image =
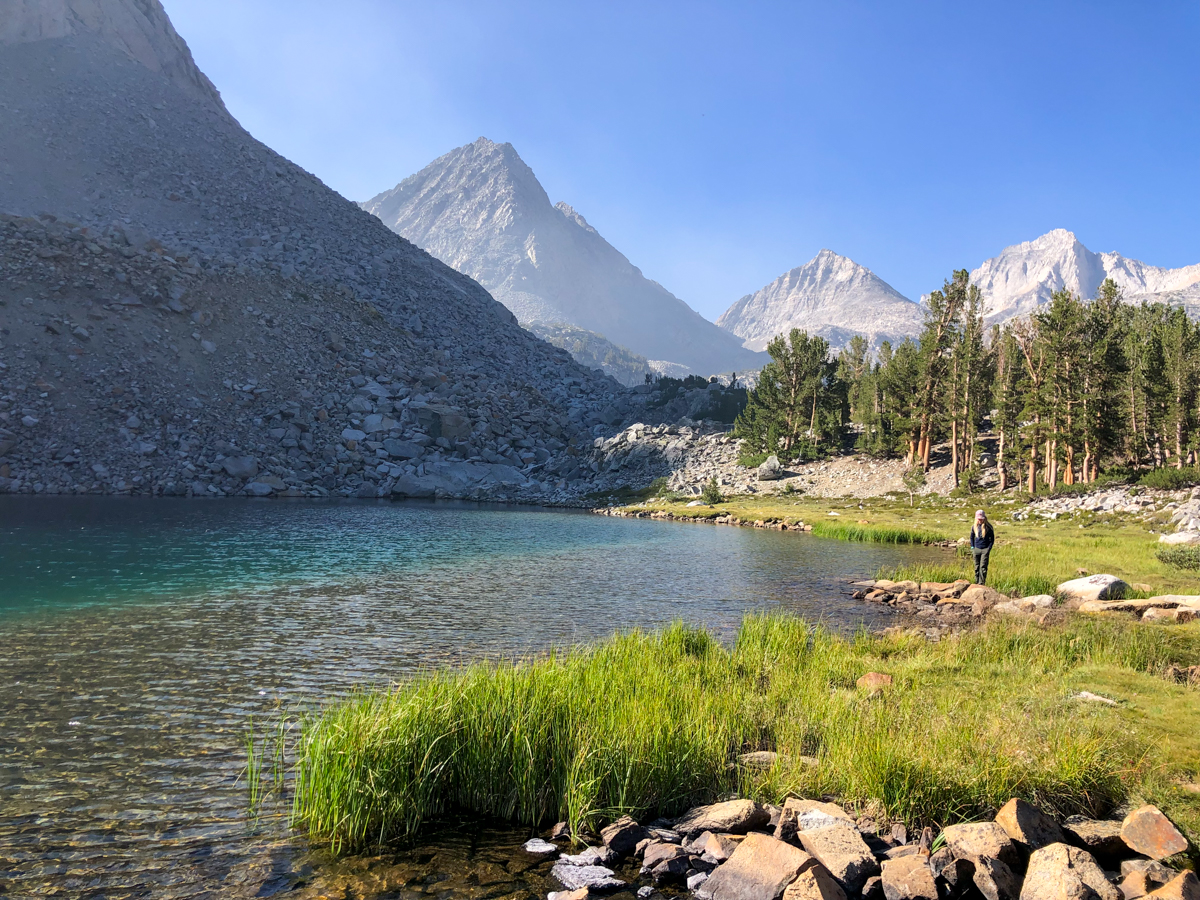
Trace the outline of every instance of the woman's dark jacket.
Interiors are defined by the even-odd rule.
[[[970,538],[970,545],[972,549],[990,549],[994,543],[994,530],[990,522],[985,522],[981,532],[976,527],[972,527]]]

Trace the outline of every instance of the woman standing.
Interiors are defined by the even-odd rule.
[[[975,512],[974,524],[971,530],[970,539],[975,568],[975,582],[982,585],[986,582],[990,552],[994,543],[994,530],[984,511],[980,509]]]

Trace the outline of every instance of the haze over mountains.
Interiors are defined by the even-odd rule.
[[[705,374],[761,367],[766,358],[741,346],[741,341],[698,314],[661,285],[649,279],[566,203],[552,204],[538,180],[510,144],[481,139],[451,151],[394,187],[361,204],[389,227],[444,262],[474,278],[526,323],[567,324],[601,334],[616,344],[650,359],[659,371]]]

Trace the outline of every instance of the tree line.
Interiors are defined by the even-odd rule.
[[[1180,308],[1160,303],[1125,304],[1119,286],[1107,279],[1092,298],[1085,299],[1068,290],[1057,291],[1040,309],[1002,325],[985,326],[983,297],[966,270],[958,270],[928,300],[924,328],[917,339],[882,343],[875,354],[858,335],[834,359],[825,340],[797,329],[775,338],[767,348],[770,358],[734,427],[747,465],[774,453],[784,462],[805,461],[850,445],[877,457],[904,457],[908,466],[928,471],[933,446],[947,443],[956,484],[974,485],[980,471],[981,433],[993,433],[1001,490],[1019,483],[1030,492],[1096,480],[1102,472],[1195,465],[1200,447],[1200,327]]]

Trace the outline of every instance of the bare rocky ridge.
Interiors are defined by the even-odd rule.
[[[511,146],[482,138],[444,155],[397,186],[361,204],[389,227],[451,266],[475,278],[526,323],[565,323],[600,334],[614,343],[650,359],[658,372],[704,374],[760,368],[766,359],[741,347],[738,340],[709,322],[660,285],[648,279],[565,202],[553,206],[534,174]]]
[[[390,232],[378,221],[248,135],[190,73],[191,58],[156,1],[112,0],[90,6],[43,1],[5,7],[0,17],[0,209],[11,213],[0,225],[0,381],[3,477],[9,490],[173,492],[331,492],[362,495],[541,496],[547,483],[565,490],[579,475],[574,455],[621,418],[622,389],[519,327],[514,317],[474,282]],[[152,58],[143,58],[124,23],[139,22]],[[259,469],[279,479],[250,489]]]
[[[989,323],[1000,322],[1030,313],[1049,300],[1053,292],[1067,287],[1085,299],[1093,297],[1105,278],[1112,278],[1122,290],[1126,302],[1159,301],[1187,307],[1194,315],[1200,312],[1200,264],[1174,269],[1161,268],[1126,258],[1115,252],[1094,253],[1086,248],[1073,233],[1064,229],[1056,229],[1034,240],[1009,247],[971,272],[971,280],[981,288],[987,304],[985,314]]]
[[[763,350],[774,337],[796,328],[824,337],[836,351],[857,334],[865,335],[875,348],[883,340],[898,341],[918,334],[922,325],[921,307],[906,298],[868,269],[829,250],[823,249],[808,263],[783,274],[773,282],[735,302],[716,322],[719,326],[742,338],[747,349]]]

